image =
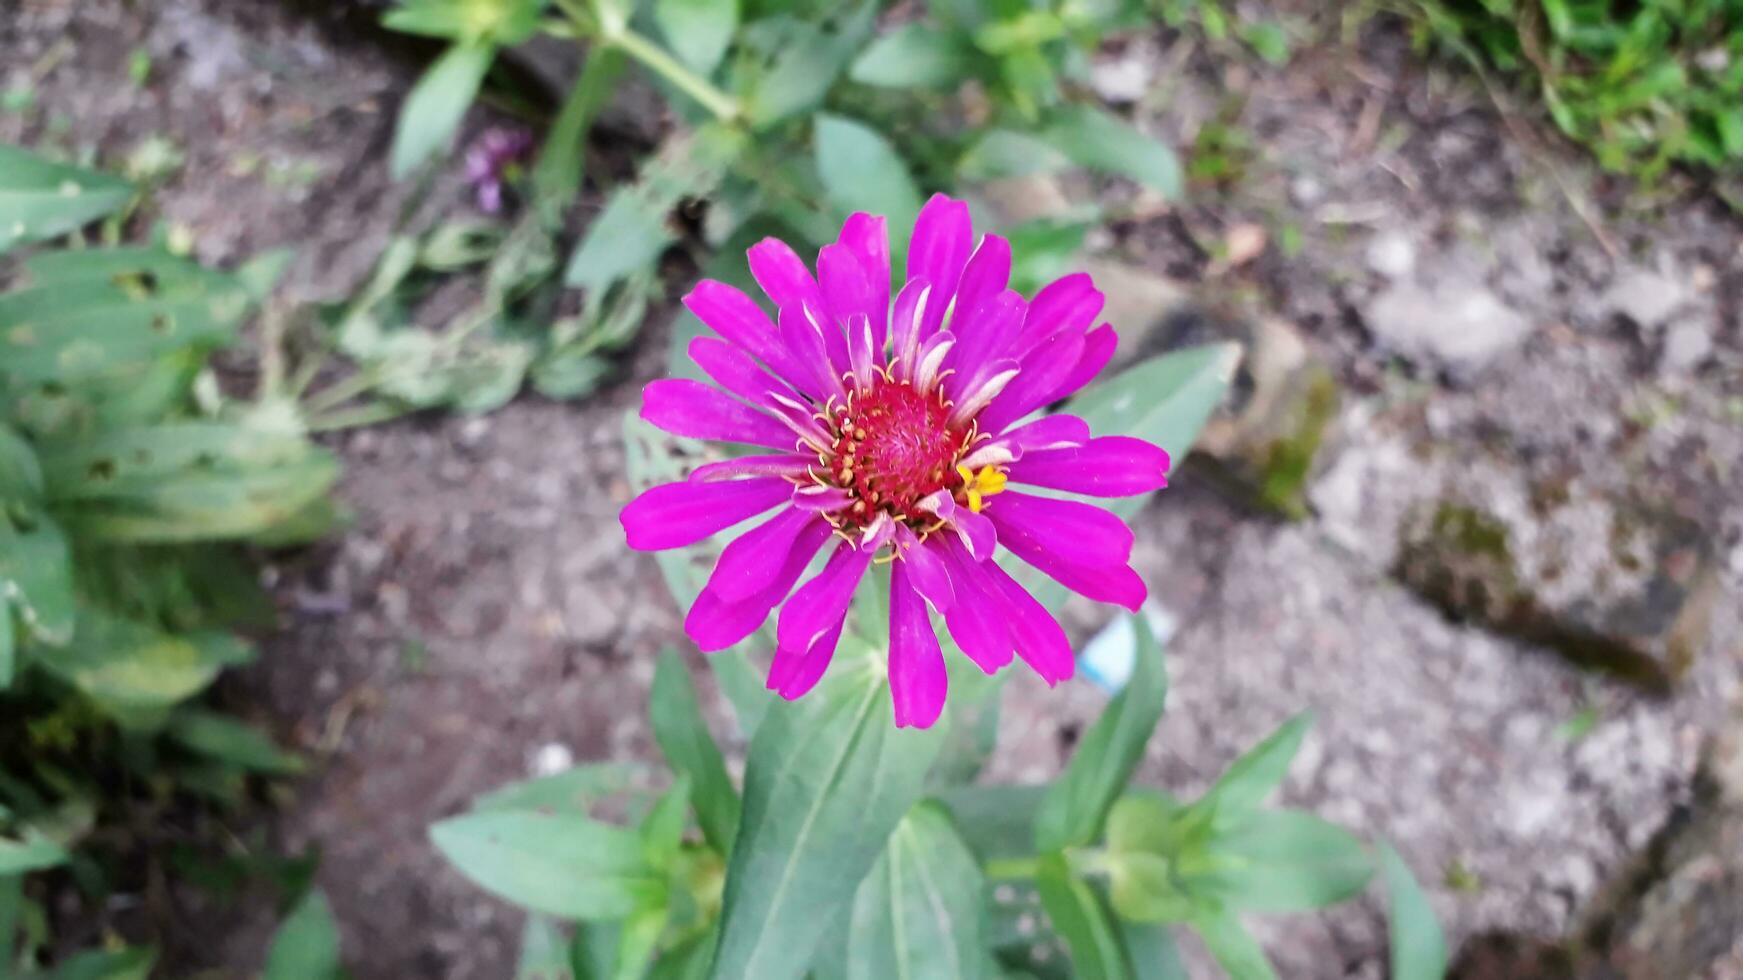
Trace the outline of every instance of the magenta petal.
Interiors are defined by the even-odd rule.
[[[981,369],[1009,348],[1021,323],[1027,303],[1014,291],[1006,290],[991,297],[979,305],[965,312],[959,295],[957,310],[952,319],[950,331],[957,339],[943,365],[955,372],[944,379],[945,390],[953,401],[975,382],[985,380]]]
[[[1043,417],[1005,432],[997,440],[1010,444],[1019,460],[1029,454],[1085,445],[1091,440],[1090,428],[1086,421],[1076,416],[1065,414],[1058,414]]]
[[[917,362],[921,341],[920,330],[926,307],[930,305],[931,284],[923,279],[911,279],[902,289],[896,299],[891,323],[892,343],[891,363],[893,372],[898,379],[911,379]]]
[[[725,341],[707,337],[695,337],[689,344],[688,351],[692,359],[712,380],[731,393],[759,405],[774,404],[773,395],[780,395],[795,401],[800,397],[792,389],[759,366],[752,358],[737,347]]]
[[[693,605],[685,620],[685,631],[703,652],[715,652],[739,643],[762,626],[771,611],[785,599],[832,531],[826,523],[819,522],[803,528],[773,580],[759,592],[740,600],[726,600],[706,587]]]
[[[923,207],[916,220],[907,257],[907,279],[923,278],[933,284],[933,291],[924,311],[920,335],[922,340],[931,335],[942,321],[946,309],[955,295],[966,262],[973,246],[972,222],[967,204],[937,193]]]
[[[888,320],[890,305],[891,267],[886,218],[856,212],[849,217],[842,228],[837,241],[858,256],[861,266],[871,285],[873,301],[870,317],[876,349],[882,352],[888,337]]]
[[[897,727],[929,728],[940,717],[947,695],[948,678],[942,651],[928,615],[926,603],[908,579],[907,562],[897,561],[892,569],[890,619],[889,680],[894,708],[894,720]]]
[[[771,668],[767,687],[789,701],[798,699],[815,687],[824,675],[838,646],[845,622],[845,616],[800,655],[778,649]]]
[[[870,323],[886,320],[888,310],[887,281],[880,297],[868,272],[863,266],[857,254],[848,247],[840,243],[823,246],[818,259],[818,276],[826,307],[837,323],[847,324],[862,315]],[[874,338],[883,332],[873,328]]]
[[[619,515],[630,547],[637,550],[654,551],[687,546],[769,509],[790,498],[793,485],[783,478],[764,477],[726,482],[674,482],[650,488],[628,504]]]
[[[954,603],[954,593],[948,568],[934,546],[921,541],[906,525],[896,524],[894,530],[894,543],[899,565],[907,566],[906,573],[912,584],[938,612],[947,612]]]
[[[777,578],[801,533],[814,522],[823,522],[815,513],[791,507],[780,511],[776,516],[732,541],[723,551],[707,583],[707,589],[725,600],[741,599],[766,589]]]
[[[702,280],[683,300],[684,305],[702,322],[724,339],[760,359],[779,375],[792,379],[795,365],[780,343],[774,324],[757,303],[741,291],[727,284],[712,280]]]
[[[1100,497],[1122,497],[1146,493],[1166,487],[1170,461],[1166,451],[1157,446],[1133,437],[1110,436],[1093,439],[1081,447],[1053,449],[1026,453],[1007,470],[1012,481]]]
[[[951,636],[967,656],[986,674],[994,674],[1012,661],[1014,647],[1000,603],[982,568],[959,542],[952,539],[930,539],[926,546],[934,547],[951,573],[955,600],[945,617]]]
[[[1012,265],[1012,254],[1009,242],[1001,236],[989,234],[984,236],[966,265],[957,290],[956,301],[958,309],[973,309],[990,298],[1007,289]]]
[[[1051,403],[1072,396],[1093,380],[1106,366],[1112,358],[1118,345],[1118,336],[1110,325],[1104,324],[1085,335],[1083,352],[1076,365],[1056,388],[1048,395],[1043,404]]]
[[[828,395],[845,396],[845,391],[818,325],[800,307],[783,307],[779,316],[779,333],[782,341],[798,363],[801,374],[794,379],[806,391],[824,393],[819,400],[827,400]]]
[[[982,431],[1000,433],[1005,427],[1055,400],[1054,394],[1079,361],[1085,342],[1083,335],[1062,330],[1025,355],[1020,372],[978,416]]]
[[[1104,305],[1104,297],[1095,287],[1090,276],[1085,273],[1077,273],[1060,278],[1042,288],[1032,300],[1014,352],[1020,357],[1057,332],[1069,329],[1078,333],[1087,332]]]
[[[1050,686],[1071,677],[1075,671],[1075,660],[1066,634],[1055,618],[1030,594],[995,562],[987,561],[980,565],[1006,621],[1018,655]]]
[[[807,650],[845,615],[857,586],[871,562],[874,549],[855,547],[844,542],[831,557],[823,570],[795,592],[782,611],[777,626],[777,641],[781,648],[798,651]]]
[[[641,417],[664,431],[684,437],[742,443],[773,448],[792,448],[798,441],[794,433],[783,422],[755,409],[704,383],[689,379],[665,379],[652,382],[645,387]]]
[[[774,238],[765,238],[747,251],[749,267],[754,279],[778,309],[810,305],[817,309],[825,308],[823,295],[816,281],[802,259],[786,243]]]
[[[715,482],[749,476],[771,476],[804,477],[809,467],[815,465],[815,457],[786,453],[781,454],[741,456],[702,465],[691,472],[689,478],[690,482]]]
[[[999,542],[1016,551],[1006,535],[1014,533],[1034,543],[1035,547],[1056,555],[1069,563],[1093,566],[1122,565],[1129,560],[1136,536],[1118,515],[1095,505],[1076,501],[1044,497],[1013,491],[1007,491],[988,498],[984,513],[996,526]]]
[[[941,490],[924,499],[918,504],[922,509],[935,514],[949,525],[978,562],[990,558],[997,543],[997,533],[992,524],[982,515],[957,504],[949,492]]]

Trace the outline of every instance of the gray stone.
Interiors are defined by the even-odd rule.
[[[1380,346],[1421,365],[1444,368],[1457,379],[1472,378],[1501,356],[1520,347],[1533,332],[1533,322],[1501,300],[1481,282],[1450,280],[1427,285],[1411,280],[1396,280],[1371,300],[1363,310],[1363,319]]]
[[[1375,273],[1393,279],[1401,278],[1412,273],[1416,267],[1417,249],[1409,235],[1399,229],[1380,233],[1370,241],[1365,251],[1365,259],[1368,266]]]
[[[1629,267],[1618,273],[1601,297],[1605,309],[1624,316],[1641,328],[1651,330],[1663,326],[1671,316],[1692,302],[1694,295],[1692,284],[1679,277],[1638,267]]]
[[[1696,369],[1711,356],[1713,349],[1713,338],[1705,323],[1697,319],[1687,319],[1673,325],[1666,333],[1659,358],[1659,371],[1661,375],[1674,376],[1685,375]]]

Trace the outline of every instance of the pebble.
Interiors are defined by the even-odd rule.
[[[1374,272],[1388,278],[1402,278],[1414,271],[1416,263],[1416,246],[1403,231],[1388,231],[1378,235],[1369,242],[1365,255],[1367,265]]]
[[[1668,330],[1662,347],[1659,364],[1659,374],[1666,376],[1677,376],[1687,374],[1693,371],[1709,358],[1713,351],[1713,339],[1704,324],[1692,319],[1678,322]]]

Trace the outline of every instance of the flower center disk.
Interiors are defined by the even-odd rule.
[[[948,424],[949,407],[941,391],[923,394],[907,383],[876,377],[869,387],[856,391],[845,406],[835,406],[829,420],[835,436],[827,478],[857,499],[841,516],[843,524],[863,528],[881,511],[897,519],[922,525],[935,519],[917,507],[919,501],[940,489],[953,488],[961,483],[955,464],[973,437],[972,427],[954,428]]]

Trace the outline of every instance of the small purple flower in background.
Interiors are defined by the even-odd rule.
[[[530,158],[534,145],[531,135],[524,130],[492,127],[481,134],[468,148],[465,159],[465,177],[474,190],[477,206],[487,214],[499,214],[503,208],[505,184],[515,177],[520,167]]]
[[[1012,483],[1101,497],[1132,496],[1165,487],[1170,458],[1160,447],[1129,437],[1092,437],[1086,421],[1066,414],[1023,419],[1084,387],[1110,360],[1118,339],[1108,324],[1091,329],[1104,301],[1087,274],[1066,275],[1027,300],[1007,287],[1012,265],[1009,242],[989,233],[976,244],[967,205],[939,194],[922,209],[912,233],[905,284],[892,303],[885,219],[856,213],[818,257],[816,277],[787,244],[767,238],[748,252],[751,272],[780,313],[774,321],[745,293],[719,282],[703,280],[683,301],[717,335],[693,340],[689,354],[718,387],[686,379],[657,380],[645,388],[642,418],[672,434],[776,450],[704,464],[685,481],[653,487],[626,506],[620,518],[633,549],[660,550],[687,546],[770,509],[776,514],[728,544],[686,620],[686,631],[704,652],[725,649],[751,635],[784,599],[768,686],[790,700],[814,688],[833,657],[854,592],[875,564],[891,567],[889,677],[897,726],[929,727],[942,712],[947,692],[946,665],[926,607],[938,611],[961,650],[989,675],[1019,657],[1051,685],[1072,676],[1076,664],[1066,634],[1054,617],[992,558],[998,544],[1077,593],[1137,610],[1147,589],[1128,564],[1135,537],[1118,516],[1090,504],[1008,489]],[[832,539],[835,543],[822,572],[793,590],[814,557]]]

